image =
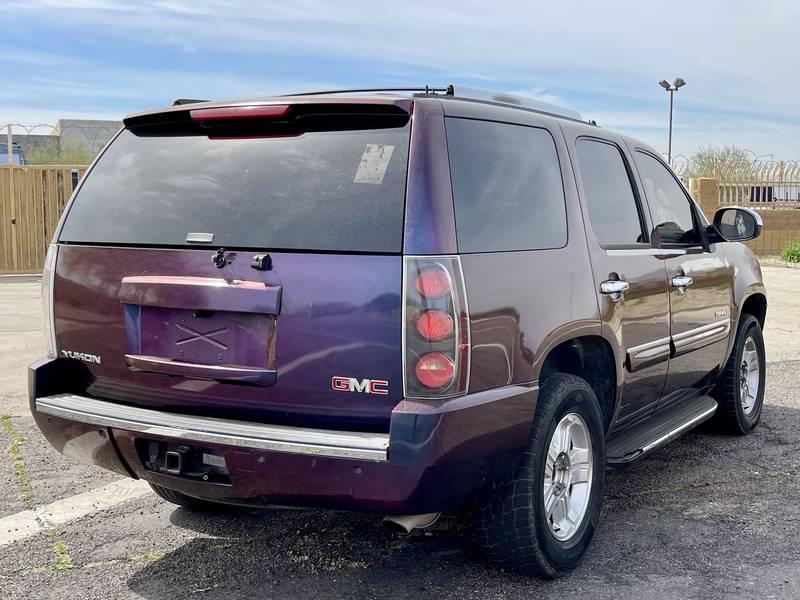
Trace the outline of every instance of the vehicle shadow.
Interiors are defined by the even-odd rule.
[[[622,472],[608,472],[602,520],[593,544],[582,565],[569,577],[552,583],[505,571],[485,560],[474,542],[467,517],[446,517],[428,531],[402,535],[383,528],[377,515],[318,510],[267,509],[261,510],[239,509],[230,514],[197,514],[178,508],[170,515],[173,525],[198,533],[198,537],[134,573],[128,582],[130,590],[147,599],[208,598],[387,598],[452,597],[456,598],[573,596],[589,586],[607,587],[611,592],[627,590],[632,581],[652,582],[653,576],[693,578],[723,577],[735,556],[751,556],[750,539],[731,534],[731,520],[753,518],[758,536],[751,543],[767,543],[776,557],[800,544],[800,532],[789,535],[780,525],[781,513],[800,491],[796,476],[788,488],[780,477],[771,476],[777,464],[796,473],[800,467],[800,410],[766,405],[762,425],[752,436],[730,437],[707,427],[676,441]],[[620,597],[597,594],[590,597]]]

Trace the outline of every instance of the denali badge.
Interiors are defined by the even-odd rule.
[[[92,363],[101,364],[101,357],[97,355],[66,350],[62,350],[62,353],[65,357],[84,361],[85,362]]]
[[[337,391],[354,392],[358,392],[371,394],[384,395],[388,395],[388,381],[384,380],[374,380],[366,379],[360,380],[348,377],[334,376],[332,379],[332,388]]]

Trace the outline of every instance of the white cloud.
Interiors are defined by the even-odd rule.
[[[223,0],[28,0],[0,5],[0,17],[12,14],[27,20],[46,19],[73,30],[102,31],[138,43],[165,46],[163,71],[143,73],[129,68],[117,73],[88,66],[86,72],[96,74],[84,92],[107,97],[134,99],[160,85],[169,96],[208,94],[234,96],[293,88],[292,84],[309,83],[299,74],[292,83],[284,78],[266,86],[242,73],[181,73],[170,66],[170,52],[195,53],[225,51],[250,56],[336,57],[379,65],[387,77],[415,78],[415,73],[435,74],[443,83],[465,79],[504,82],[505,88],[527,90],[540,99],[564,103],[599,121],[630,131],[647,132],[654,138],[659,127],[665,128],[667,98],[655,81],[680,75],[689,83],[676,97],[676,145],[684,152],[692,151],[695,140],[718,145],[728,138],[763,152],[782,152],[800,155],[795,136],[782,135],[777,123],[797,132],[796,100],[800,95],[800,78],[793,76],[800,53],[796,30],[800,17],[800,3],[790,0],[755,3],[748,0],[722,0],[662,2],[574,0],[554,3],[469,0],[382,2],[355,0],[351,2]],[[51,88],[66,93],[62,86],[33,82],[37,94]],[[0,98],[3,104],[21,96],[6,91]],[[43,56],[30,52],[22,60],[41,61]]]

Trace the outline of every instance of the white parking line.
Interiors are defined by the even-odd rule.
[[[90,514],[108,509],[149,493],[151,488],[142,480],[121,479],[97,489],[56,501],[50,504],[37,507],[0,518],[0,546],[7,545],[34,535],[47,529],[68,523]]]

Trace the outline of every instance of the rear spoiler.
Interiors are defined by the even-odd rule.
[[[293,98],[283,97],[268,101],[225,103],[185,100],[166,109],[129,116],[123,120],[125,127],[140,135],[201,135],[227,137],[252,136],[297,135],[311,131],[363,129],[403,126],[409,119],[413,106],[413,99],[337,98]]]

